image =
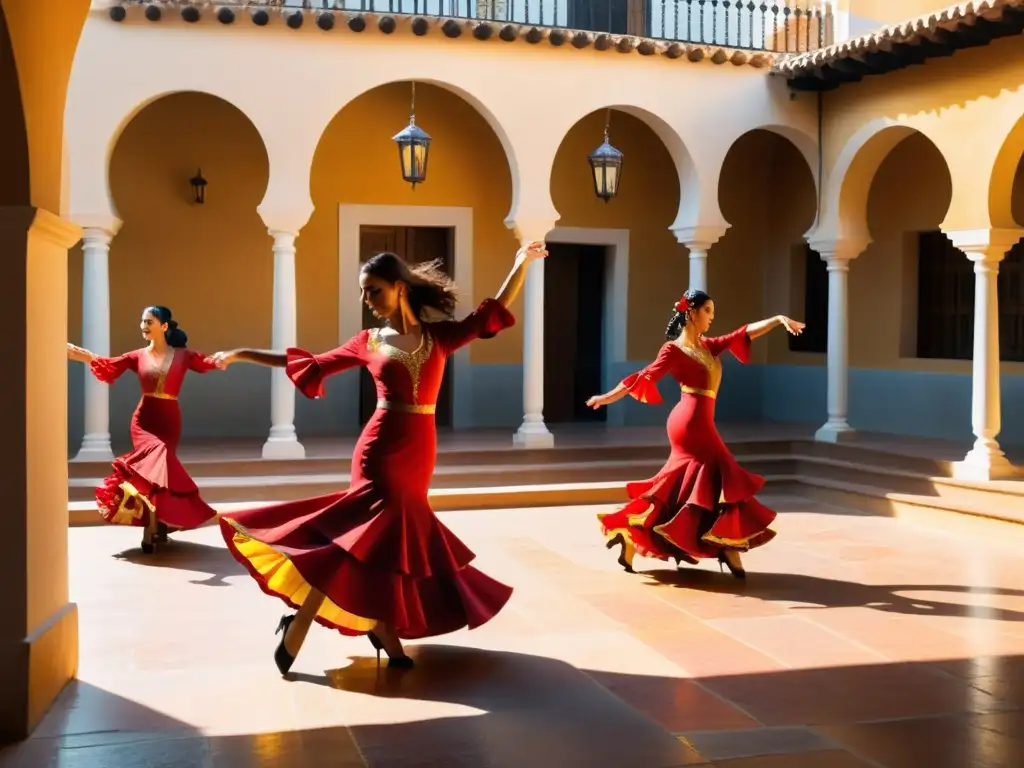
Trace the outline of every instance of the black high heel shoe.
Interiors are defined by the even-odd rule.
[[[389,655],[388,667],[401,668],[410,668],[414,667],[414,662],[412,658],[406,655],[398,657],[392,657]],[[380,666],[380,655],[384,647],[380,639],[371,631],[366,634],[369,640],[376,651],[377,657],[377,665]]]
[[[159,522],[155,520],[151,517],[147,522],[145,527],[141,544],[141,549],[144,554],[153,554],[156,549],[156,545],[159,540],[158,532],[159,530]]]
[[[720,565],[720,570],[724,571],[723,566],[728,568],[734,578],[742,580],[746,578],[746,574],[745,569],[735,567],[727,558],[724,550],[720,550],[718,557],[718,561]]]
[[[295,656],[288,652],[285,645],[285,640],[288,629],[297,616],[295,615],[286,615],[281,618],[275,634],[281,633],[282,637],[274,653],[274,661],[282,676],[287,674],[295,660]]]
[[[610,550],[617,545],[621,545],[620,553],[617,561],[627,573],[635,573],[630,560],[626,558],[626,552],[627,544],[623,536],[619,534],[607,542],[606,548]]]
[[[156,531],[153,538],[154,543],[168,543],[169,530],[167,525],[162,522],[158,522]]]

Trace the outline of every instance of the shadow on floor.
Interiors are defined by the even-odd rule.
[[[480,714],[412,722],[371,724],[380,705],[356,705],[351,731],[369,765],[420,766],[443,764],[449,766],[632,766],[651,768],[694,764],[696,748],[704,760],[729,760],[776,754],[796,757],[782,766],[918,768],[924,764],[934,768],[1016,768],[1024,763],[1024,657],[852,666],[692,679],[636,675],[575,668],[558,660],[521,654],[423,644],[410,650],[418,662],[415,670],[389,670],[364,657],[319,676],[299,674],[294,679],[375,698],[444,702],[478,710]],[[684,733],[683,752],[668,733]],[[863,763],[852,752],[878,762]]]
[[[795,603],[790,610],[797,611],[830,608],[863,607],[885,612],[922,616],[982,618],[1001,621],[1024,621],[1024,612],[985,606],[956,604],[918,597],[902,597],[898,592],[923,593],[946,593],[950,595],[970,595],[976,599],[985,595],[1024,597],[1024,590],[956,585],[909,584],[905,585],[866,585],[799,574],[749,573],[746,580],[738,580],[710,571],[682,566],[677,570],[652,570],[639,572],[647,586],[665,586],[710,592],[735,594],[771,602]]]
[[[372,658],[356,657],[349,666],[319,675],[296,674],[291,679],[338,690],[338,726],[288,732],[207,736],[198,727],[82,682],[72,682],[31,739],[0,751],[0,768],[293,768],[334,768],[443,766],[447,768],[562,768],[566,766],[670,768],[713,761],[722,768],[773,765],[801,768],[964,768],[1016,768],[1024,763],[1024,656],[917,663],[879,664],[699,678],[645,676],[576,668],[559,660],[523,654],[438,645],[412,646],[418,665],[414,670],[379,669]],[[452,703],[468,710],[456,716],[409,718],[411,701]],[[743,758],[778,754],[784,762],[748,762]],[[302,691],[282,682],[281,696],[300,699]],[[258,707],[260,702],[239,702],[239,706]],[[277,677],[268,662],[266,676]]]
[[[225,546],[210,545],[181,539],[172,534],[168,542],[160,545],[153,554],[144,554],[139,547],[129,548],[112,556],[117,559],[143,566],[207,573],[207,578],[196,580],[190,580],[190,583],[207,586],[229,586],[225,578],[245,574],[245,569],[232,556]]]

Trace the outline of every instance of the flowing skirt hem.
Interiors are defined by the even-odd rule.
[[[99,514],[108,523],[141,527],[146,527],[154,513],[158,520],[172,529],[187,530],[198,527],[216,516],[216,511],[202,500],[197,489],[182,493],[155,485],[119,459],[114,464],[114,470],[94,492]]]
[[[350,552],[333,544],[315,549],[290,553],[259,540],[232,516],[219,518],[222,535],[232,556],[243,565],[265,594],[278,598],[297,611],[314,589],[325,597],[314,620],[321,625],[347,636],[356,636],[370,632],[380,621],[392,625],[400,638],[408,640],[442,635],[464,628],[475,629],[493,618],[506,604],[513,590],[468,565],[448,574],[415,577],[399,572],[383,572],[369,566]]]
[[[616,512],[597,516],[608,540],[620,535],[641,556],[665,561],[672,559],[692,562],[701,559],[718,557],[722,550],[748,551],[768,543],[777,535],[769,528],[777,514],[758,501],[754,494],[763,487],[764,479],[745,471],[728,455],[713,464],[693,460],[677,461],[650,480],[626,484],[631,501]]]

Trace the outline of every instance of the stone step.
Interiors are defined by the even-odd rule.
[[[624,503],[627,499],[623,483],[617,482],[559,483],[540,485],[497,486],[486,488],[454,488],[432,489],[429,494],[431,504],[436,512],[555,506],[574,506]],[[92,501],[81,501],[69,503],[70,526],[84,526],[104,524]],[[247,502],[225,503],[209,502],[219,512],[266,505],[267,500],[255,499]]]
[[[971,483],[951,478],[952,462],[896,454],[868,446],[830,445],[807,440],[738,440],[729,446],[746,469],[767,479],[766,493],[789,493],[876,515],[944,513],[1024,524],[1024,482]],[[626,500],[625,483],[656,475],[666,457],[666,445],[651,445],[589,446],[544,450],[491,449],[476,452],[460,450],[440,453],[430,497],[438,510],[618,503]],[[206,500],[215,507],[244,501],[247,505],[315,496],[345,489],[349,482],[347,457],[292,461],[203,461],[187,464]],[[80,470],[91,465],[73,464],[80,471],[68,482],[73,521],[96,522],[92,490],[110,466],[94,462],[95,475],[82,475]]]

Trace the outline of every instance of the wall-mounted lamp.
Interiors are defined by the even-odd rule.
[[[205,201],[205,189],[208,183],[206,179],[202,176],[201,169],[198,169],[195,177],[189,180],[192,188],[194,203],[199,204],[203,204]]]

